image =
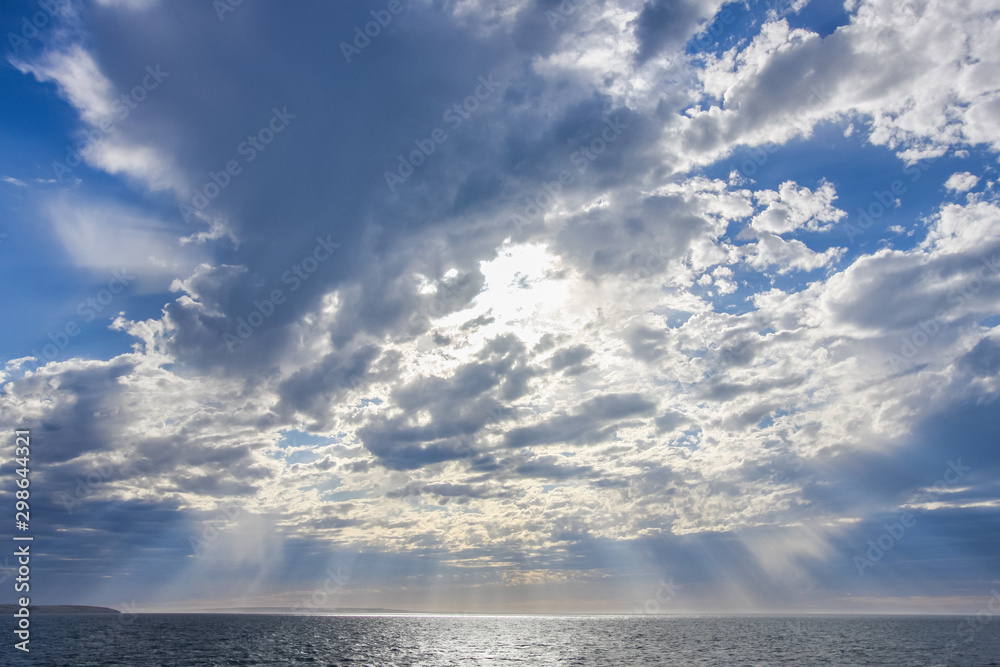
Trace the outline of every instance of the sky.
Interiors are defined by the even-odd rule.
[[[17,0],[0,8],[0,276],[5,324],[0,331],[0,420],[12,455],[15,428],[31,432],[32,602],[173,611],[269,606],[498,613],[878,612],[978,614],[1000,590],[1000,191],[1000,1],[780,0],[747,3],[716,0],[408,0],[288,3],[223,0]],[[3,505],[14,508],[13,455],[0,464]],[[0,570],[3,601],[14,601],[12,555]]]

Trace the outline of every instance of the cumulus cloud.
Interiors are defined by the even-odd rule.
[[[986,45],[996,36],[997,24],[989,18],[992,3],[971,5],[961,35],[941,30],[947,10],[933,3],[897,3],[892,0],[874,0],[853,6],[851,22],[825,37],[805,29],[794,29],[783,19],[766,23],[746,48],[734,47],[718,57],[709,57],[703,76],[705,93],[723,102],[692,114],[683,135],[686,145],[700,154],[715,155],[726,146],[739,143],[760,144],[809,134],[818,121],[857,116],[868,120],[870,142],[894,149],[907,161],[941,154],[950,146],[983,143],[997,148],[990,131],[998,117],[995,107],[996,80],[984,74],[996,58]]]
[[[969,172],[956,172],[949,177],[945,183],[946,188],[959,192],[964,192],[972,189],[979,182],[979,178]]]
[[[120,541],[139,545],[154,526],[182,544],[233,502],[242,512],[206,559],[170,572],[209,582],[226,564],[260,568],[278,597],[303,582],[287,579],[322,553],[355,554],[444,571],[474,585],[628,576],[600,554],[627,552],[655,571],[673,563],[685,580],[725,577],[692,555],[712,548],[753,600],[766,601],[765,585],[793,571],[797,580],[853,591],[835,565],[949,459],[940,434],[965,417],[979,425],[954,447],[980,457],[961,497],[994,508],[996,454],[983,445],[995,431],[985,415],[999,392],[995,319],[1000,303],[1000,206],[989,189],[960,204],[909,198],[896,211],[911,236],[894,235],[877,247],[842,247],[833,233],[867,191],[846,167],[816,157],[849,124],[863,140],[852,150],[905,164],[936,155],[951,173],[925,192],[970,191],[980,179],[949,161],[956,150],[993,157],[997,149],[994,2],[951,7],[873,0],[851,4],[843,24],[825,35],[788,22],[804,1],[729,28],[739,36],[714,50],[700,48],[723,7],[719,2],[653,1],[603,3],[414,3],[349,64],[338,47],[369,14],[347,5],[302,6],[289,33],[287,10],[245,4],[223,22],[203,10],[154,2],[103,2],[79,10],[88,37],[16,62],[21,72],[54,84],[86,132],[100,127],[150,65],[171,74],[87,156],[87,164],[132,188],[128,203],[92,194],[91,175],[41,195],[53,239],[77,269],[133,271],[151,302],[130,302],[111,326],[135,344],[127,354],[41,364],[7,361],[0,411],[11,424],[31,424],[51,455],[44,486]],[[768,146],[759,184],[735,170],[731,157],[746,146]],[[289,48],[249,49],[246,34],[266,34]],[[289,120],[280,133],[270,128],[277,112]],[[52,525],[71,529],[78,513]]]
[[[832,184],[824,183],[815,192],[805,187],[799,187],[793,182],[789,181],[782,184],[777,192],[768,190],[755,192],[755,197],[760,205],[765,205],[766,209],[754,217],[751,225],[757,229],[779,235],[803,228],[813,231],[826,231],[847,214],[833,207],[832,202],[837,197]]]

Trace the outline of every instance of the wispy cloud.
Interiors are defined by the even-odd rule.
[[[838,25],[813,25],[807,2],[743,8],[713,0],[583,3],[526,0],[497,7],[482,2],[277,6],[225,3],[225,9],[135,1],[72,5],[72,29],[37,37],[42,50],[12,56],[43,117],[74,119],[40,130],[23,118],[25,136],[45,136],[4,180],[5,228],[44,270],[4,263],[5,278],[39,305],[31,339],[8,338],[0,406],[5,422],[29,425],[47,451],[48,531],[77,537],[72,560],[54,559],[40,593],[83,602],[111,595],[165,608],[298,603],[320,590],[350,606],[449,608],[504,585],[522,591],[502,609],[565,609],[580,601],[614,611],[760,609],[871,610],[915,593],[949,611],[979,610],[992,580],[998,502],[995,403],[999,391],[1000,205],[997,194],[996,2],[954,7],[872,0],[849,3]],[[136,278],[101,312],[103,325],[66,334],[77,305],[105,289],[112,269]],[[972,466],[946,498],[913,507],[913,497],[947,460]],[[894,544],[859,578],[851,559],[889,525]],[[25,356],[65,337],[73,344],[32,362]],[[73,176],[51,179],[54,160]]]

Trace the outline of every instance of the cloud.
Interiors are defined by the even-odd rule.
[[[869,141],[892,148],[909,161],[942,154],[948,146],[974,144],[997,145],[988,131],[999,117],[994,110],[995,82],[981,75],[996,58],[985,45],[996,36],[997,25],[988,19],[991,3],[969,8],[970,21],[963,30],[964,40],[955,40],[936,29],[945,17],[934,3],[912,3],[895,12],[893,0],[876,0],[857,4],[849,24],[822,38],[806,29],[792,29],[784,19],[766,23],[746,48],[735,47],[718,57],[709,57],[703,77],[706,94],[723,101],[693,115],[684,132],[685,144],[703,155],[717,154],[722,146],[743,143],[757,145],[809,134],[815,122],[853,116],[870,119]],[[871,67],[872,58],[879,58],[879,67]]]
[[[113,84],[103,73],[91,54],[78,44],[74,44],[65,50],[48,52],[36,61],[15,61],[15,65],[24,73],[31,73],[40,81],[52,81],[56,83],[60,93],[79,111],[82,120],[92,126],[97,126],[100,122],[113,117]]]
[[[949,177],[945,184],[946,188],[959,192],[967,191],[975,187],[980,178],[968,172],[956,172]]]
[[[45,52],[38,60],[28,61],[14,59],[13,64],[24,73],[31,73],[40,81],[53,81],[60,93],[79,113],[80,119],[87,127],[79,132],[83,138],[74,149],[69,149],[64,159],[53,163],[54,174],[60,181],[83,160],[112,174],[124,174],[135,178],[156,190],[179,190],[184,187],[183,178],[166,151],[158,150],[125,121],[160,87],[170,74],[152,63],[145,70],[135,74],[132,82],[115,82],[108,78],[92,55],[79,44],[74,43]]]
[[[702,3],[686,0],[649,0],[643,4],[642,9],[634,21],[634,32],[639,44],[636,59],[640,64],[669,47],[679,48],[690,38],[699,22],[715,13],[715,3],[712,3],[712,11],[705,12],[709,8]]]
[[[846,594],[873,594],[844,558],[958,455],[980,458],[966,485],[920,515],[929,532],[913,539],[916,564],[933,567],[947,519],[969,531],[989,524],[996,498],[992,408],[997,394],[998,204],[990,187],[961,204],[940,200],[944,188],[964,193],[979,184],[971,170],[997,152],[992,3],[950,8],[875,0],[853,4],[845,24],[825,36],[760,9],[726,24],[734,38],[711,50],[690,42],[719,20],[720,3],[651,1],[584,5],[550,25],[565,3],[413,3],[350,64],[338,48],[370,12],[343,4],[280,8],[245,5],[221,22],[208,10],[162,3],[106,2],[80,8],[88,39],[53,47],[17,67],[52,84],[90,133],[158,63],[170,75],[88,152],[89,167],[39,195],[51,239],[75,270],[134,272],[147,300],[124,303],[112,327],[135,344],[126,355],[43,364],[13,359],[4,367],[0,411],[8,423],[30,424],[51,455],[44,488],[70,495],[74,510],[50,525],[84,534],[88,573],[119,545],[141,575],[165,567],[177,581],[204,583],[225,599],[251,571],[265,598],[285,596],[335,559],[355,560],[373,597],[445,574],[459,587],[586,579],[614,585],[673,567],[678,580],[703,586],[705,606],[728,585],[746,593],[747,606],[796,604],[816,584],[838,605]],[[907,231],[842,249],[829,234],[868,191],[852,168],[854,158],[904,164],[932,154],[942,162],[894,213]],[[230,502],[245,515],[198,559],[185,547]],[[746,146],[768,146],[759,182],[728,174]],[[419,165],[392,191],[384,179],[417,151]],[[977,566],[941,579],[976,586],[989,572]],[[503,82],[485,99],[476,98],[482,76]],[[374,561],[411,573],[378,580]],[[280,133],[269,129],[277,109],[293,116]],[[266,35],[274,48],[250,48],[246,35]],[[163,535],[163,555],[146,556],[152,535]],[[139,587],[152,600],[177,594]],[[981,565],[989,552],[968,546]]]
[[[560,457],[552,456],[541,456],[518,465],[514,470],[517,475],[530,478],[534,477],[555,480],[564,480],[584,476],[593,471],[589,466],[582,466],[568,465],[560,462]]]
[[[593,351],[584,344],[580,344],[556,351],[553,355],[550,362],[550,368],[554,371],[564,371],[568,373],[576,374],[583,371],[582,363],[593,355]]]
[[[592,398],[581,404],[575,414],[555,416],[536,425],[514,429],[505,434],[505,444],[509,447],[524,447],[559,443],[583,445],[596,443],[614,437],[614,423],[632,416],[649,415],[655,408],[656,404],[637,394],[609,394]]]
[[[757,233],[758,242],[750,245],[748,261],[751,265],[761,270],[765,270],[771,266],[778,266],[778,273],[786,273],[792,270],[802,270],[809,271],[828,266],[839,258],[843,253],[843,248],[832,248],[820,253],[811,250],[801,241],[794,239],[787,241],[776,235],[766,232]]]
[[[958,360],[959,365],[969,372],[979,377],[988,377],[1000,373],[1000,345],[994,340],[990,338],[983,338],[967,353]]]
[[[49,201],[47,213],[54,235],[74,265],[102,275],[121,269],[138,277],[136,281],[147,289],[157,288],[161,290],[177,275],[185,275],[208,257],[203,249],[182,249],[178,236],[185,231],[179,225],[155,218],[142,211],[111,201],[81,200],[75,197],[65,196]]]
[[[778,192],[766,190],[756,192],[755,197],[760,205],[766,205],[766,209],[754,217],[751,224],[755,229],[780,235],[803,228],[813,231],[826,231],[845,216],[845,212],[833,207],[832,203],[836,196],[833,186],[825,182],[814,192],[805,187],[800,187],[793,182],[787,181],[781,184]]]

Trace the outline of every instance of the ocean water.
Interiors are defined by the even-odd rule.
[[[30,655],[4,646],[5,665],[169,667],[311,665],[438,667],[448,665],[534,666],[561,665],[622,667],[627,665],[714,666],[826,665],[835,666],[967,666],[1000,665],[1000,619],[960,628],[965,619],[955,617],[829,616],[786,617],[726,616],[331,616],[144,614],[119,616],[40,616],[33,618]]]

